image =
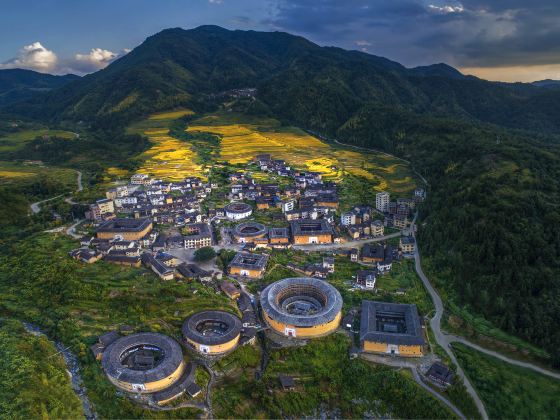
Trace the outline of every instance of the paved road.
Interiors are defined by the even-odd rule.
[[[31,210],[33,214],[36,214],[40,212],[40,205],[47,202],[54,200],[63,196],[67,194],[65,193],[52,197],[47,199],[32,203],[30,206]],[[76,191],[78,192],[83,190],[82,179],[82,174],[80,171],[76,171],[77,173],[77,185],[78,187]],[[72,198],[68,198],[64,201],[66,201],[71,204],[76,204],[70,199]]]
[[[393,367],[398,368],[411,370],[414,380],[423,388],[445,404],[461,419],[467,419],[458,408],[450,401],[442,395],[438,393],[435,389],[427,385],[422,379],[418,371],[419,362],[417,360],[413,360],[396,357],[388,357],[372,354],[362,353],[360,357],[368,361]]]
[[[430,321],[430,326],[434,334],[435,340],[445,351],[457,368],[457,374],[463,381],[468,392],[471,396],[476,405],[479,412],[483,419],[487,420],[488,416],[486,410],[482,401],[479,397],[474,388],[465,374],[458,362],[450,347],[449,336],[445,335],[441,330],[441,319],[443,315],[444,308],[441,298],[435,290],[422,270],[420,255],[417,247],[414,255],[415,261],[415,268],[424,285],[431,297],[436,309],[434,317]]]
[[[76,227],[84,220],[82,219],[78,219],[77,221],[66,229],[65,233],[75,239],[80,239],[81,237],[82,236],[76,233]]]
[[[391,234],[381,236],[369,239],[357,240],[350,241],[341,243],[326,244],[320,245],[321,244],[299,245],[293,245],[293,249],[303,250],[308,251],[322,251],[335,249],[348,248],[357,248],[364,244],[369,243],[384,241],[391,238],[400,237],[402,232],[396,232]]]
[[[545,369],[533,364],[513,359],[495,351],[484,348],[479,345],[469,341],[463,337],[458,336],[449,334],[450,335],[445,334],[449,343],[457,342],[463,344],[472,348],[478,351],[494,357],[503,361],[507,363],[532,370],[544,375],[560,380],[560,373],[552,371]]]
[[[32,203],[30,206],[31,210],[33,214],[36,214],[40,212],[40,205],[47,202],[54,200],[65,195],[67,193],[63,193],[63,194],[58,195],[47,199]]]

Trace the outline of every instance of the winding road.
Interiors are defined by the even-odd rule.
[[[40,205],[42,204],[56,199],[62,197],[68,193],[64,193],[53,197],[33,203],[30,205],[31,211],[34,215],[40,212]],[[79,192],[83,190],[82,177],[82,172],[76,170],[77,174],[77,188],[76,192]],[[72,202],[71,198],[67,198],[66,201],[71,204],[75,204]]]

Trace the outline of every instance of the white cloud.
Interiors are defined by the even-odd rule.
[[[370,46],[373,45],[369,42],[365,40],[356,40],[355,43],[358,46]]]
[[[19,52],[18,56],[1,64],[0,65],[0,69],[19,68],[23,68],[43,72],[50,72],[55,71],[58,63],[58,56],[52,51],[47,49],[39,42],[35,42],[31,44],[24,46]]]
[[[67,67],[74,70],[85,73],[96,71],[104,68],[105,67],[118,57],[118,54],[108,50],[99,48],[94,48],[87,54],[76,54],[73,60],[71,60],[67,63]]]
[[[207,0],[210,2],[208,3],[215,4],[222,4],[223,0]]]
[[[454,6],[448,5],[438,6],[431,4],[429,5],[428,6],[429,10],[438,13],[446,14],[455,13],[461,13],[464,11],[464,7],[462,5]]]

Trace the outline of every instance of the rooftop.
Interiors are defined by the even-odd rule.
[[[424,345],[424,342],[420,320],[416,306],[413,304],[401,304],[371,301],[363,300],[362,307],[360,331],[360,341],[366,341],[381,342],[399,345]]]
[[[268,255],[262,254],[257,254],[245,252],[238,252],[232,260],[229,265],[231,267],[235,267],[251,269],[265,269],[268,259]]]
[[[104,222],[100,225],[97,230],[99,232],[109,232],[113,233],[126,232],[140,232],[149,227],[152,223],[150,219],[146,218],[118,218]]]
[[[323,234],[332,234],[333,230],[329,223],[324,219],[311,220],[307,219],[299,219],[290,222],[291,227],[293,235],[300,235]]]

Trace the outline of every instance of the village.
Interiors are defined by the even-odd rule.
[[[438,387],[452,384],[452,372],[431,355],[426,328],[415,304],[363,299],[360,304],[342,312],[344,297],[330,282],[337,271],[337,261],[350,261],[358,267],[342,284],[349,293],[376,292],[395,264],[405,264],[415,253],[414,222],[416,207],[425,200],[426,190],[417,187],[411,197],[392,200],[388,191],[376,193],[375,207],[366,204],[350,205],[342,212],[337,183],[323,180],[322,173],[297,170],[267,154],[260,154],[250,164],[252,170],[230,172],[224,178],[225,184],[193,177],[179,182],[162,181],[143,174],[134,174],[128,183],[109,189],[104,197],[91,204],[86,214],[89,233],[80,238],[80,247],[71,251],[70,256],[88,265],[99,261],[151,270],[162,281],[197,281],[237,302],[240,316],[212,308],[187,316],[182,327],[182,343],[194,360],[185,365],[182,347],[173,338],[160,334],[126,330],[106,332],[91,349],[108,377],[119,389],[132,393],[148,404],[163,405],[186,393],[195,399],[203,390],[195,382],[196,363],[209,367],[208,362],[229,354],[240,345],[253,345],[265,339],[284,347],[342,330],[356,342],[351,351],[351,357],[366,353],[371,361],[384,363],[384,358],[419,359],[423,376]],[[271,282],[262,282],[273,260],[289,250],[311,257],[286,262],[283,266],[295,275]],[[282,182],[260,183],[252,176],[256,167],[260,178],[270,173]],[[294,389],[294,378],[285,375],[278,379],[284,390]],[[397,289],[394,294],[406,294],[406,289]]]

